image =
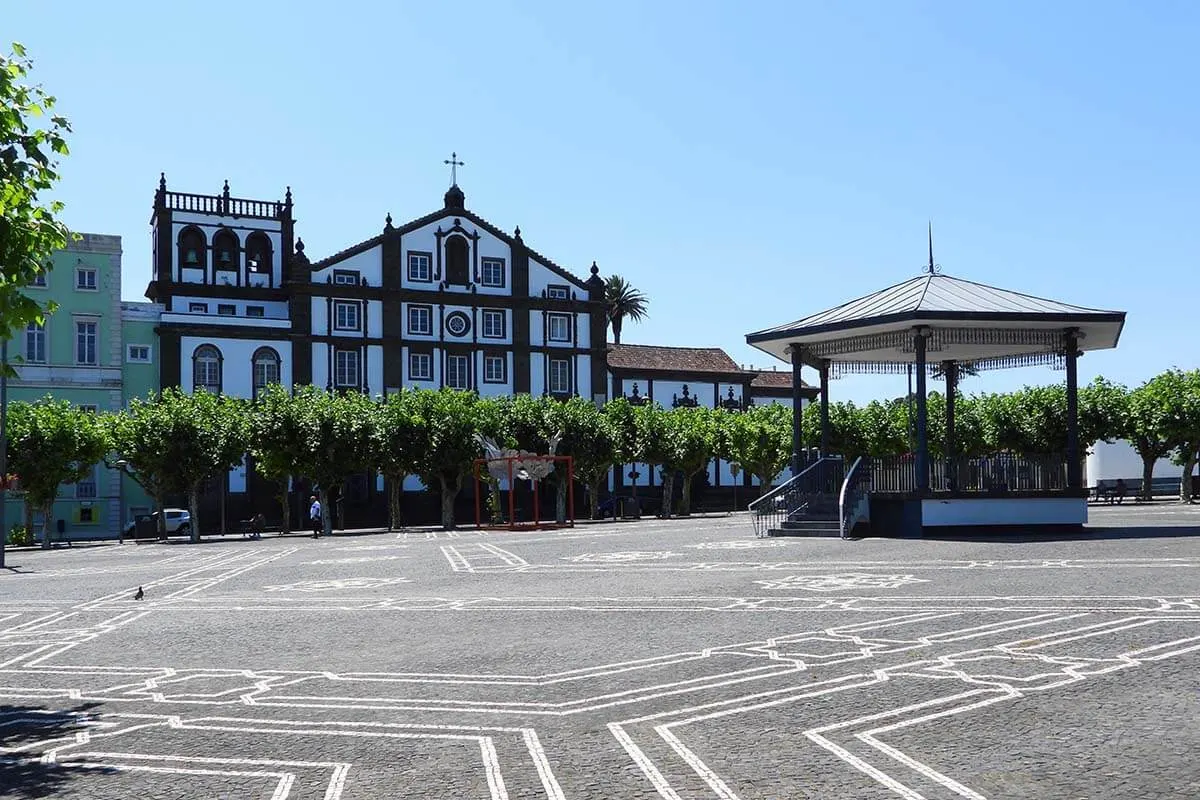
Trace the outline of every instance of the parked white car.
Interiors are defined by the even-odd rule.
[[[168,508],[164,510],[166,531],[167,535],[189,535],[191,528],[190,512],[185,509]],[[125,533],[125,538],[134,538],[136,520],[128,524]],[[158,512],[147,516],[154,520],[155,530],[157,530],[158,518]]]

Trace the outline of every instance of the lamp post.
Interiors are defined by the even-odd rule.
[[[0,568],[5,567],[5,552],[8,532],[6,519],[7,489],[7,396],[8,340],[6,336],[0,344]]]
[[[123,512],[125,506],[124,502],[123,481],[123,477],[125,473],[125,469],[128,463],[125,459],[119,459],[113,464],[118,470],[120,475],[118,493],[120,504]],[[125,528],[123,521],[118,519],[118,540],[119,544],[123,544],[123,535]],[[133,524],[136,526],[136,519]]]

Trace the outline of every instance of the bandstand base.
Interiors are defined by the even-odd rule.
[[[916,538],[954,532],[993,533],[1007,531],[1016,533],[1059,532],[1069,529],[1078,530],[1088,522],[1087,498],[1081,492],[1066,494],[1014,493],[1010,495],[937,494],[924,496],[914,495],[871,495],[870,500],[870,536]]]

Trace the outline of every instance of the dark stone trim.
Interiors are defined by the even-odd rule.
[[[158,339],[160,354],[160,390],[181,385],[181,335],[179,331],[159,326],[155,328]]]
[[[506,288],[510,282],[507,277],[507,263],[506,259],[494,256],[489,256],[480,258],[480,278],[479,282],[480,286],[487,288]],[[483,279],[487,273],[484,269],[488,262],[499,262],[501,269],[501,283],[497,284],[486,283]]]
[[[402,276],[404,281],[411,283],[433,284],[435,282],[434,253],[431,251],[413,250],[403,250]],[[410,267],[411,255],[425,256],[428,260],[429,278],[427,279],[413,278]],[[398,290],[404,291],[402,284],[397,284],[393,291]]]
[[[260,287],[215,285],[210,283],[201,284],[195,283],[174,282],[164,285],[154,281],[150,286],[154,288],[157,294],[168,298],[174,295],[178,295],[251,301],[288,301],[292,295],[286,289]],[[150,297],[150,288],[146,294]],[[154,302],[165,302],[164,300],[157,300]]]
[[[295,333],[286,329],[272,328],[258,328],[250,326],[234,325],[229,326],[196,324],[164,323],[157,329],[161,332],[171,331],[178,336],[191,336],[208,338],[259,339],[273,341],[295,339]]]
[[[485,349],[481,351],[481,356],[483,360],[483,367],[481,377],[481,383],[487,384],[498,385],[507,384],[509,380],[508,350],[496,351],[490,351]],[[502,375],[501,380],[487,380],[487,360],[499,358],[503,366]]]

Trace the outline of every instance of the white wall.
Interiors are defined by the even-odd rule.
[[[548,312],[537,310],[530,310],[530,345],[535,346],[542,346],[568,348],[576,347],[583,348],[590,348],[590,316],[582,313],[560,312],[567,313],[572,317],[575,330],[575,337],[574,342],[549,341],[543,325],[543,315]]]
[[[1086,477],[1088,486],[1095,487],[1100,480],[1111,481],[1121,478],[1130,481],[1141,481],[1143,474],[1142,459],[1127,440],[1118,440],[1111,443],[1100,441],[1093,444],[1086,459]],[[1168,457],[1156,460],[1153,469],[1153,478],[1179,478],[1182,474],[1182,467],[1172,463]]]
[[[369,286],[378,287],[382,286],[382,245],[376,245],[364,251],[351,256],[327,267],[312,272],[311,283],[325,285],[332,276],[334,271],[350,270],[359,272],[361,278],[365,278]]]
[[[569,292],[574,293],[579,300],[588,300],[588,290],[575,284],[552,270],[548,267],[531,257],[529,261],[529,290],[530,296],[541,297],[544,290],[550,285],[566,285]]]
[[[288,319],[288,303],[284,301],[261,301],[240,299],[176,295],[171,298],[170,307],[165,310],[170,313],[201,313],[188,311],[190,303],[197,302],[206,304],[209,315],[217,315],[217,306],[224,304],[233,304],[236,308],[236,318],[240,318],[238,324],[253,324],[258,318],[246,318],[246,306],[261,306],[264,310],[264,318],[271,319]]]
[[[430,290],[437,286],[437,280],[430,282],[409,281],[408,273],[408,255],[409,251],[431,253],[431,278],[436,275],[438,260],[438,241],[435,233],[440,226],[443,234],[453,228],[455,216],[453,211],[447,211],[446,215],[416,230],[403,235],[401,240],[402,262],[401,284],[406,288]],[[512,262],[510,249],[506,242],[477,227],[469,220],[458,217],[468,234],[478,234],[479,238],[472,245],[477,256],[472,258],[472,279],[477,265],[481,271],[483,258],[499,258],[505,261],[506,279],[504,287],[485,287],[480,283],[475,285],[475,295],[510,295],[512,284]],[[446,291],[450,293],[469,291],[465,286],[449,286]],[[446,258],[444,251],[441,258],[442,270],[441,279],[445,279]],[[443,247],[447,237],[442,236]]]
[[[506,370],[507,381],[503,383],[490,383],[484,382],[484,361],[485,353],[477,351],[474,355],[474,370],[477,378],[476,385],[482,397],[490,397],[509,396],[513,394],[513,377],[514,361],[512,351],[505,353],[507,365]]]
[[[222,390],[224,394],[235,397],[250,398],[253,390],[252,357],[257,348],[266,346],[273,348],[280,356],[280,380],[282,385],[290,387],[292,380],[292,353],[290,341],[265,339],[258,340],[211,338],[184,336],[181,340],[181,358],[180,381],[182,391],[190,393],[193,389],[193,355],[196,348],[204,344],[214,345],[222,353]]]
[[[311,329],[314,335],[326,335],[362,339],[364,333],[360,330],[336,330],[329,319],[333,304],[324,296],[315,296],[310,299]],[[360,325],[365,323],[367,336],[373,338],[381,338],[383,334],[383,302],[367,300],[364,319],[360,319]],[[360,304],[360,310],[362,301],[347,297],[342,299],[334,295],[332,301],[343,300]]]

